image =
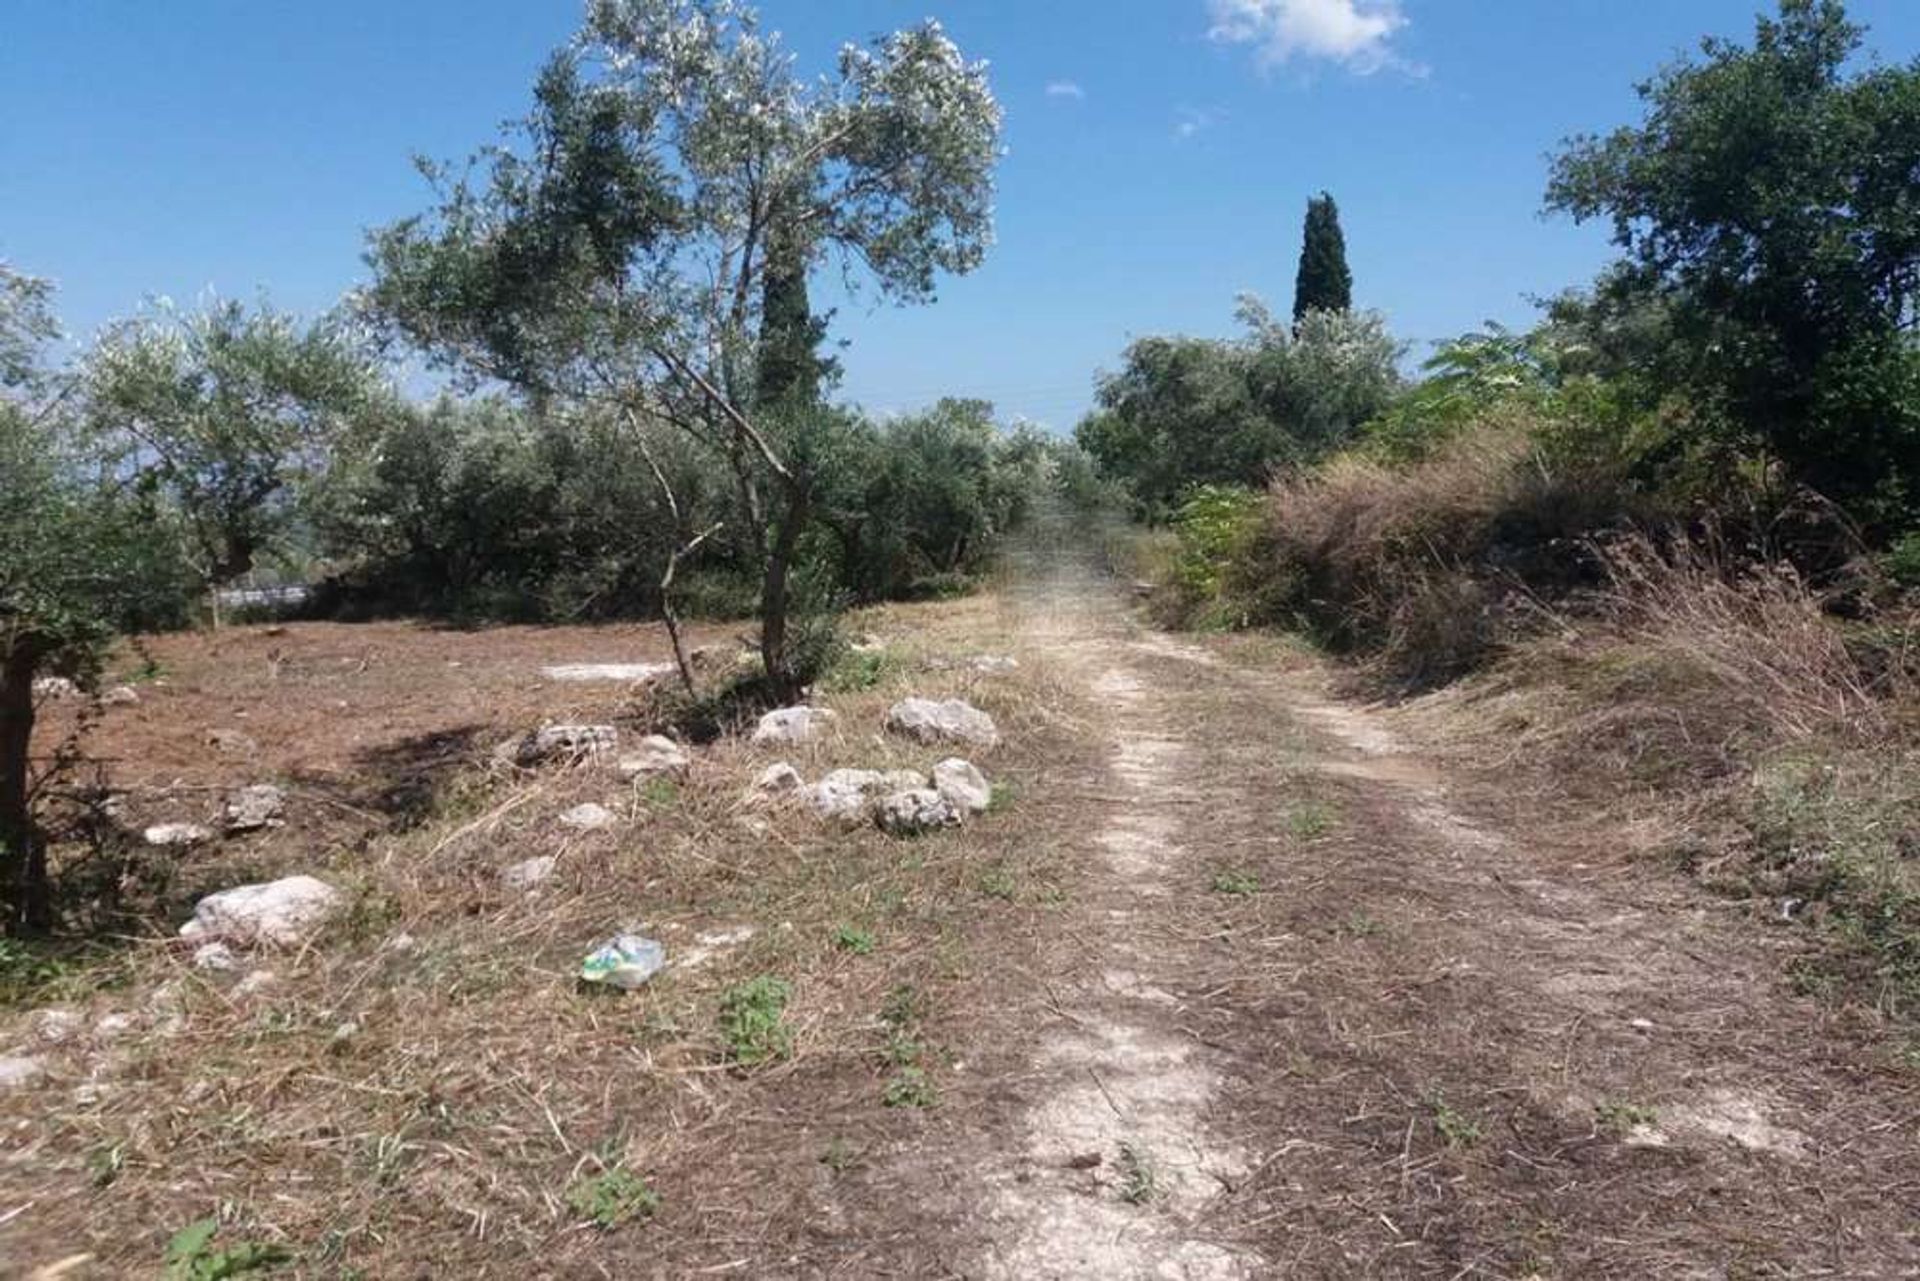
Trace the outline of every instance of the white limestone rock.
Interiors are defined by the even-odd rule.
[[[622,757],[617,765],[624,778],[633,779],[682,773],[690,766],[691,759],[686,751],[673,740],[661,735],[651,735],[641,741],[635,753]]]
[[[802,790],[805,786],[804,778],[794,766],[786,762],[780,762],[767,767],[756,779],[751,790],[755,797],[765,799],[788,797]]]
[[[606,807],[594,802],[587,802],[571,808],[560,815],[558,821],[563,826],[576,831],[597,831],[613,826],[617,820],[616,815]]]
[[[875,819],[882,829],[895,836],[911,836],[959,824],[962,816],[954,804],[937,790],[923,787],[893,792],[884,796],[875,807]]]
[[[557,859],[553,856],[538,856],[513,864],[501,872],[502,884],[512,890],[526,892],[534,889],[552,878],[557,867]]]
[[[751,738],[754,745],[811,743],[822,737],[837,719],[837,714],[831,709],[802,705],[768,712],[760,720]]]
[[[985,712],[960,699],[938,701],[916,697],[897,702],[888,713],[886,725],[890,731],[926,744],[946,742],[961,743],[984,748],[996,747],[1001,739],[992,718]]]
[[[86,1026],[86,1016],[79,1011],[62,1007],[50,1007],[34,1011],[27,1022],[35,1040],[43,1044],[56,1046],[68,1043],[82,1034]]]
[[[223,942],[211,942],[200,947],[193,953],[193,963],[196,968],[205,971],[217,973],[227,973],[237,970],[240,966],[240,960],[236,953]]]
[[[871,816],[878,801],[888,793],[921,789],[927,786],[926,776],[910,771],[884,771],[853,769],[839,769],[829,773],[817,783],[802,790],[803,799],[818,818],[849,823],[862,823]]]
[[[242,788],[231,795],[226,802],[224,817],[225,828],[230,833],[245,833],[283,825],[286,799],[283,790],[270,784],[257,784]]]
[[[220,940],[241,945],[258,944],[288,947],[298,946],[310,940],[323,924],[345,906],[345,896],[336,888],[311,876],[297,875],[269,882],[244,885],[210,895],[197,902],[193,917],[180,928],[182,938]]]
[[[992,801],[992,790],[989,782],[979,769],[970,762],[959,758],[948,758],[935,765],[932,774],[934,788],[964,815],[984,813],[990,806]]]
[[[17,1088],[31,1084],[45,1072],[45,1062],[37,1056],[9,1054],[0,1056],[0,1089]]]
[[[214,840],[215,833],[207,827],[197,824],[176,822],[153,825],[143,830],[143,839],[149,846],[188,848]]]
[[[505,752],[514,763],[527,767],[558,761],[575,762],[614,751],[618,744],[618,729],[611,725],[579,724],[562,724],[543,727],[509,744]]]

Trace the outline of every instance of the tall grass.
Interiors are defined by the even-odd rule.
[[[1612,629],[1642,652],[1695,672],[1694,686],[1726,708],[1739,708],[1753,725],[1778,742],[1830,738],[1873,744],[1889,737],[1897,708],[1914,692],[1906,653],[1912,633],[1911,620],[1851,640],[1828,606],[1830,602],[1788,563],[1744,564],[1728,557],[1713,540],[1671,539],[1663,547],[1642,533],[1608,541],[1597,553],[1608,580],[1596,603]]]
[[[1587,539],[1624,521],[1637,502],[1622,480],[1601,467],[1556,461],[1523,422],[1502,422],[1447,442],[1426,458],[1403,466],[1355,452],[1335,457],[1314,470],[1283,477],[1273,485],[1259,526],[1243,539],[1221,579],[1221,590],[1251,622],[1298,627],[1336,650],[1366,656],[1388,678],[1412,686],[1448,679],[1483,662],[1534,619],[1536,595],[1558,596],[1599,577]]]

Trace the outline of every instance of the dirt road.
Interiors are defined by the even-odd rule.
[[[633,717],[625,692],[543,679],[551,663],[661,659],[664,642],[639,628],[462,633],[326,625],[169,640],[157,649],[169,676],[107,719],[93,743],[150,821],[207,818],[221,791],[271,771],[293,794],[287,827],[147,863],[179,905],[94,968],[54,969],[41,999],[0,1013],[0,1276],[150,1276],[181,1227],[218,1216],[217,1246],[271,1242],[305,1275],[1104,1279],[1920,1276],[1920,1076],[1853,1007],[1788,983],[1806,929],[1767,926],[1587,822],[1522,760],[1492,767],[1427,750],[1428,721],[1346,705],[1326,694],[1320,664],[1270,643],[1154,633],[1064,536],[1037,541],[1025,571],[997,593],[867,611],[879,656],[820,695],[839,712],[839,731],[811,745],[702,744],[674,787],[634,786],[591,766],[500,777],[471,760],[516,725]],[[975,699],[997,718],[1004,741],[981,756],[1000,798],[980,820],[907,842],[748,794],[777,755],[818,779],[834,768],[928,768],[947,751],[884,733],[886,708],[908,694]],[[208,972],[169,939],[191,892],[299,872],[348,886],[357,907],[311,946]],[[582,949],[637,920],[680,959],[655,985],[619,997],[580,990]],[[774,980],[791,1001],[765,1015],[784,1037],[770,1061],[744,1063],[727,1003]],[[613,830],[573,833],[562,816],[587,800],[614,807]],[[208,730],[243,726],[260,759],[208,750]],[[505,875],[541,851],[550,877],[528,894]],[[1014,654],[988,676],[968,658]]]
[[[996,1060],[1027,1066],[994,1086],[1012,1106],[938,1163],[945,1172],[944,1266],[965,1277],[1269,1277],[1920,1276],[1920,1087],[1834,1012],[1786,987],[1780,942],[1661,869],[1542,839],[1494,778],[1451,778],[1367,713],[1320,698],[1308,669],[1249,668],[1134,622],[1109,584],[1068,567],[1034,575],[1005,599],[1007,627],[1091,701],[1108,768],[1080,783],[1078,881],[1021,997],[1011,998]],[[901,1156],[901,1178],[925,1173],[925,1152]]]

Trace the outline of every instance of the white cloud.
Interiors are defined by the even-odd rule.
[[[1385,68],[1416,70],[1393,49],[1393,37],[1409,24],[1398,0],[1209,0],[1213,23],[1208,35],[1217,41],[1254,46],[1262,64],[1282,64],[1297,57],[1333,61],[1358,74],[1370,74]]]
[[[1085,89],[1076,82],[1067,80],[1050,81],[1045,87],[1045,93],[1049,98],[1084,100],[1086,96]]]
[[[1183,106],[1177,109],[1178,118],[1174,130],[1174,136],[1181,141],[1189,140],[1218,122],[1221,114],[1217,111]]]

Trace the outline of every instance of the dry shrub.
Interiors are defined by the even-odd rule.
[[[1598,553],[1610,580],[1599,601],[1612,623],[1639,650],[1697,674],[1694,689],[1726,710],[1738,709],[1743,719],[1777,742],[1829,738],[1872,743],[1888,736],[1894,707],[1912,691],[1903,663],[1866,663],[1828,608],[1828,603],[1789,565],[1782,563],[1743,567],[1731,566],[1713,541],[1681,540],[1663,549],[1638,534],[1611,542]]]
[[[1540,595],[1556,596],[1594,579],[1595,569],[1584,539],[1626,516],[1631,499],[1618,478],[1594,467],[1557,464],[1538,444],[1527,422],[1491,422],[1410,465],[1394,465],[1357,454],[1338,456],[1316,470],[1283,478],[1272,487],[1265,526],[1249,541],[1226,584],[1251,620],[1302,627],[1337,649],[1377,656],[1384,675],[1419,685],[1451,677],[1478,666],[1534,613],[1520,604]]]

